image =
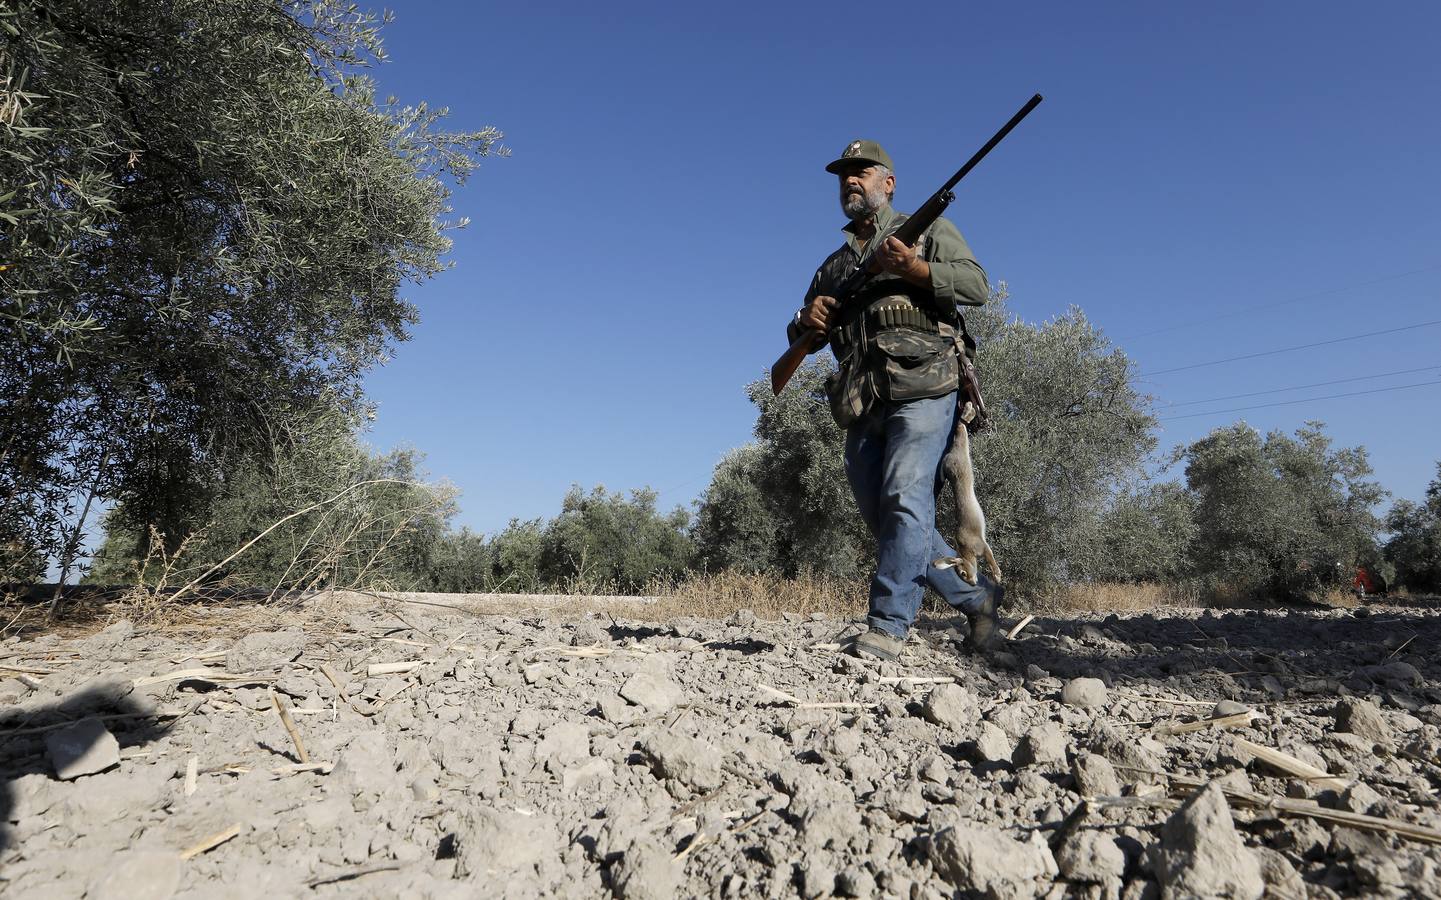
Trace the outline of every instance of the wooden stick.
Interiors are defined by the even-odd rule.
[[[1203,707],[1215,707],[1215,701],[1202,701],[1189,699],[1171,698],[1143,695],[1137,695],[1134,699],[1147,702],[1165,703],[1175,705]]]
[[[905,683],[918,684],[943,684],[954,683],[958,680],[953,677],[907,676],[886,676],[876,679],[881,684],[901,684]]]
[[[189,660],[202,661],[225,656],[229,652],[225,650],[214,650],[212,651],[204,651],[199,653],[187,654],[180,656],[171,658],[172,663],[179,664]]]
[[[1239,726],[1247,726],[1256,718],[1261,715],[1253,710],[1247,710],[1240,713],[1176,725],[1159,723],[1152,729],[1152,733],[1161,736],[1180,735],[1205,730],[1212,727],[1224,729]]]
[[[172,681],[183,680],[199,680],[217,684],[258,684],[274,682],[274,677],[251,675],[235,675],[208,668],[196,668],[175,671],[164,675],[151,676],[135,679],[132,683],[135,688]]]
[[[1389,660],[1395,656],[1416,639],[1417,635],[1413,635],[1391,652],[1383,661]]]
[[[274,707],[280,718],[282,723],[293,742],[297,751],[299,761],[303,764],[310,764],[310,759],[299,733],[285,706],[273,689],[270,694]]]
[[[1256,809],[1283,815],[1316,819],[1368,831],[1391,833],[1426,843],[1441,845],[1441,831],[1403,821],[1321,807],[1309,801],[1262,795],[1230,788],[1222,785],[1222,789],[1227,798]],[[1166,774],[1168,778],[1190,789],[1205,785],[1204,781],[1188,777]]]
[[[1034,614],[1028,614],[1016,625],[1008,632],[1006,636],[1008,640],[1014,640],[1021,631],[1035,619]]]
[[[21,673],[29,675],[41,675],[56,674],[59,670],[34,667],[28,667],[5,665],[0,665],[0,670]]]
[[[808,703],[792,695],[764,684],[758,684],[757,687],[777,700],[801,709],[818,709],[867,708],[870,704],[855,702]]]
[[[180,855],[181,860],[187,860],[204,853],[238,836],[243,831],[243,825],[238,823],[206,839],[184,851]]]
[[[183,792],[184,796],[188,797],[193,795],[197,789],[198,769],[198,757],[193,755],[188,759],[184,781],[184,787]]]
[[[314,888],[324,885],[353,880],[371,874],[392,871],[399,871],[403,866],[399,863],[385,863],[365,867],[329,876],[318,877],[306,882],[306,886]]]
[[[1331,777],[1329,773],[1310,765],[1291,755],[1238,737],[1234,739],[1237,745],[1248,751],[1259,760],[1288,775],[1308,780],[1327,788],[1342,791],[1351,786],[1352,782],[1338,778]]]
[[[405,673],[412,671],[424,665],[424,661],[416,660],[417,661],[371,664],[367,670],[368,676],[373,677],[381,675]]]

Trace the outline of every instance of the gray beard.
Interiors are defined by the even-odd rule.
[[[841,203],[844,214],[853,221],[863,221],[870,218],[888,203],[888,198],[884,190],[878,189],[869,193],[842,195]]]

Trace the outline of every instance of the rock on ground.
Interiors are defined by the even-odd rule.
[[[85,719],[70,726],[52,731],[47,734],[45,741],[51,764],[58,778],[68,780],[101,772],[120,763],[118,740],[105,728],[100,719],[92,717]]]
[[[1064,685],[1061,692],[1061,701],[1067,705],[1080,708],[1093,709],[1105,706],[1108,700],[1108,693],[1104,682],[1096,678],[1083,677],[1073,679]]]
[[[333,609],[193,608],[183,630],[128,623],[84,639],[34,633],[0,638],[0,659],[13,668],[47,672],[0,690],[7,780],[0,782],[0,896],[20,898],[328,896],[444,898],[473,896],[949,897],[1143,898],[1169,896],[1254,896],[1263,882],[1278,896],[1394,896],[1441,879],[1441,852],[1423,843],[1254,810],[1239,830],[1215,792],[1219,784],[1275,798],[1303,788],[1254,759],[1241,740],[1286,751],[1355,782],[1345,791],[1306,789],[1321,804],[1441,829],[1435,767],[1441,732],[1441,610],[1408,605],[1403,636],[1390,613],[1155,610],[1137,614],[1045,616],[1007,645],[1008,662],[957,651],[949,623],[922,624],[901,667],[859,662],[828,646],[854,623],[828,616],[645,621],[526,612],[484,613],[386,607],[368,599]],[[93,774],[61,781],[48,746],[86,716],[116,715],[103,723],[118,752]],[[1211,782],[1175,816],[1155,806],[1081,803],[1087,797],[1160,794],[1148,769]],[[1237,707],[1265,712],[1256,722],[1181,734],[1159,734],[1151,723],[1198,721]],[[264,679],[261,685],[163,678],[219,659]],[[271,686],[293,707],[293,722],[319,769],[295,766],[295,746],[268,698]],[[237,825],[239,835],[183,863],[179,852]],[[371,663],[412,659],[420,669],[370,678]],[[817,706],[777,704],[757,688],[763,683]],[[1106,689],[1102,705],[1086,706],[1083,697],[1093,678]]]
[[[1151,848],[1147,860],[1167,897],[1218,897],[1252,900],[1261,897],[1265,889],[1258,860],[1245,845],[1235,828],[1227,801],[1220,787],[1212,782],[1198,790],[1164,825],[1160,844]]]
[[[1023,843],[998,830],[977,827],[964,823],[958,823],[932,836],[930,847],[930,859],[938,871],[961,892],[973,892],[990,900],[1017,900],[1037,896],[1040,883],[1058,873],[1056,863],[1049,849],[1037,832],[1031,841]]]

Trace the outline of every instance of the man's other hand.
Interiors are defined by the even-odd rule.
[[[929,264],[919,256],[915,249],[906,245],[893,236],[887,238],[879,248],[876,257],[876,264],[880,271],[896,275],[917,284],[928,284],[930,276]]]
[[[827,296],[815,296],[802,311],[800,318],[801,325],[819,331],[821,335],[825,335],[829,330],[832,323],[833,314],[839,304],[835,298]]]

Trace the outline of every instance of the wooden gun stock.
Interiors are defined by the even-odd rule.
[[[778,396],[804,360],[806,356],[823,346],[817,343],[820,332],[812,328],[805,328],[771,367],[771,382],[774,394]]]

